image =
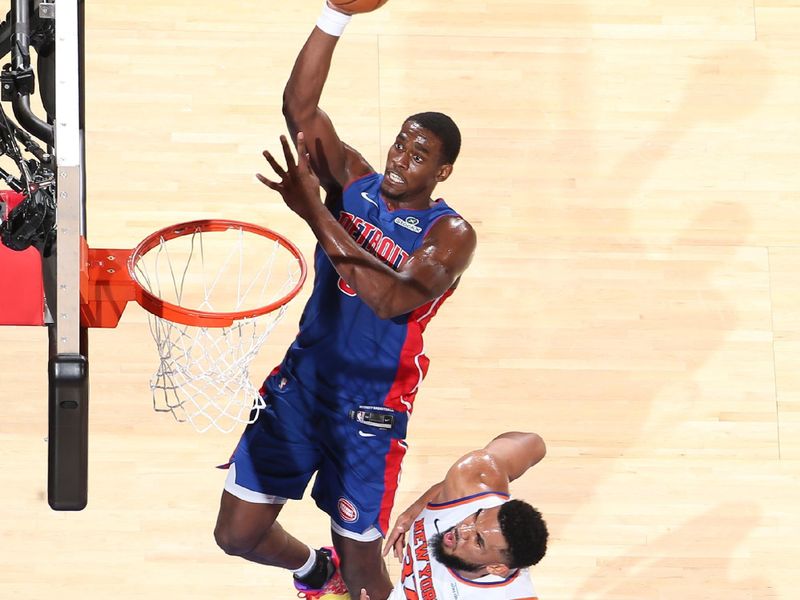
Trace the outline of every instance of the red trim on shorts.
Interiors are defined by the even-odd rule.
[[[378,528],[385,536],[389,529],[389,521],[394,502],[396,492],[399,482],[402,461],[407,450],[405,442],[393,438],[390,443],[390,448],[387,454],[384,476],[384,491],[381,500],[380,510],[378,518]]]

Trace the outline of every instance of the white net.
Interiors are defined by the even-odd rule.
[[[170,412],[180,422],[189,421],[197,431],[203,432],[213,427],[226,433],[241,424],[252,422],[264,405],[255,386],[250,381],[249,367],[261,347],[286,310],[285,304],[263,315],[238,319],[227,327],[207,327],[182,324],[148,313],[149,324],[160,358],[159,368],[151,379],[154,409],[159,412]],[[134,267],[134,277],[143,288],[164,301],[192,311],[220,313],[253,311],[286,298],[297,285],[303,274],[302,262],[277,241],[235,226],[223,231],[196,231],[170,239],[161,238],[156,246],[139,258]]]

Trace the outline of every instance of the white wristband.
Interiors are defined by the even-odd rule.
[[[328,34],[337,37],[341,36],[345,28],[353,16],[342,13],[333,9],[325,2],[321,13],[317,21],[316,25],[319,29]]]

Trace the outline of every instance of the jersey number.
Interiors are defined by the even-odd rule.
[[[411,544],[410,541],[406,546],[406,551],[402,567],[401,578],[401,584],[406,600],[418,600],[419,596],[417,592],[414,588],[416,588],[416,579],[413,572],[413,564]]]

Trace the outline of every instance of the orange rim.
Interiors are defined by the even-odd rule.
[[[226,327],[241,319],[252,318],[269,313],[285,305],[297,295],[304,284],[307,274],[307,268],[305,260],[298,248],[289,240],[280,234],[267,228],[249,223],[234,220],[211,219],[192,221],[169,226],[150,234],[133,249],[128,260],[128,274],[135,285],[137,302],[149,312],[166,320],[192,326],[211,327]],[[230,229],[238,229],[259,235],[277,242],[288,251],[297,261],[301,271],[297,282],[291,290],[281,298],[265,306],[238,312],[211,312],[182,307],[159,298],[143,287],[135,275],[135,267],[141,257],[164,241],[201,232],[215,232],[226,231]]]

